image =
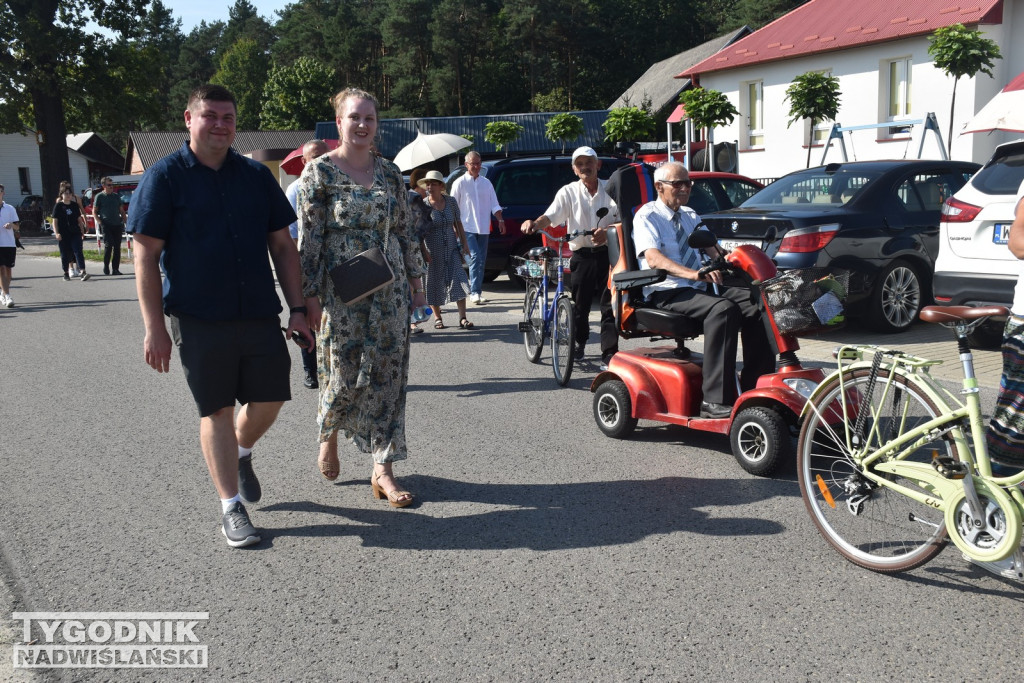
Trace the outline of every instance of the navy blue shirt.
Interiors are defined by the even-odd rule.
[[[267,167],[238,154],[231,148],[219,171],[200,164],[186,142],[179,150],[162,159],[146,171],[133,195],[126,231],[165,240],[161,263],[165,276],[163,285],[164,313],[182,314],[208,320],[233,320],[277,317],[282,309],[271,268],[267,239],[269,233],[285,229],[297,218],[283,191]]]

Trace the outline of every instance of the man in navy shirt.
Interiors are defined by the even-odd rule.
[[[232,150],[237,110],[233,95],[222,86],[204,85],[192,92],[184,118],[191,140],[147,170],[134,195],[127,229],[136,236],[136,282],[145,329],[144,360],[160,373],[169,371],[172,335],[200,414],[200,438],[203,455],[222,504],[222,529],[230,547],[241,547],[261,541],[242,502],[256,503],[262,495],[252,465],[252,447],[273,423],[284,401],[290,399],[290,356],[280,330],[281,301],[276,290],[271,259],[290,311],[286,334],[297,331],[310,346],[313,342],[302,305],[298,254],[287,228],[296,217],[278,183],[268,169]],[[235,400],[243,405],[236,419]],[[171,335],[163,317],[170,317]],[[166,277],[161,284],[161,265]]]

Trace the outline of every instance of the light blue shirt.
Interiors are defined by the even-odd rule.
[[[297,203],[297,199],[299,179],[296,179],[289,184],[285,191],[286,196],[296,214],[298,213]],[[293,240],[298,240],[298,218],[297,220],[289,225],[289,231]]]
[[[673,211],[659,199],[643,205],[634,216],[633,239],[640,269],[650,268],[644,255],[647,249],[657,249],[668,258],[680,264],[685,264],[683,249],[692,251],[685,242],[700,222],[700,217],[689,207],[684,206],[679,209],[680,221],[685,233],[682,239],[677,239],[675,228],[673,224]],[[644,288],[645,297],[656,291],[666,291],[684,287],[688,287],[702,290],[706,289],[706,283],[699,281],[669,275],[661,282]]]

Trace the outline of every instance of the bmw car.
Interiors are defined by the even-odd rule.
[[[784,176],[745,201],[739,208],[702,215],[703,220],[727,248],[740,244],[760,244],[772,227],[777,236],[766,248],[782,271],[815,266],[850,274],[847,307],[850,317],[858,316],[872,329],[883,332],[903,332],[914,323],[921,308],[932,301],[932,275],[938,248],[940,210],[945,199],[960,189],[980,166],[976,163],[957,161],[908,160],[835,163],[798,171]]]

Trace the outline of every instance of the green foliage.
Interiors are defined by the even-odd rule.
[[[263,106],[260,116],[260,127],[266,130],[312,130],[317,122],[333,119],[330,99],[336,90],[334,74],[328,66],[316,59],[302,56],[289,66],[275,68],[271,71],[262,94]]]
[[[840,102],[839,81],[837,77],[820,72],[811,71],[797,76],[786,90],[786,97],[790,102],[790,126],[800,119],[809,119],[810,123],[807,147],[807,168],[810,164],[810,155],[813,138],[814,129],[818,122],[837,118]]]
[[[994,60],[1003,58],[998,45],[993,41],[983,37],[980,31],[966,28],[961,23],[937,29],[929,39],[928,53],[932,56],[935,66],[954,79],[950,110],[950,116],[947,143],[949,152],[951,148],[953,133],[953,122],[957,82],[963,76],[973,76],[980,72],[992,77],[991,69],[994,65]]]
[[[506,148],[517,139],[524,129],[522,125],[511,121],[494,121],[485,125],[485,140],[495,146],[498,151]]]
[[[935,66],[955,79],[965,76],[972,76],[980,72],[992,77],[991,69],[994,65],[994,60],[1002,57],[999,47],[994,41],[983,37],[980,31],[966,28],[962,23],[937,29],[929,39],[928,53],[932,56]]]
[[[211,78],[210,82],[225,86],[235,95],[238,111],[236,125],[239,130],[254,130],[259,128],[260,113],[263,108],[263,90],[270,66],[268,57],[255,40],[248,38],[241,38],[224,52],[218,69]]]
[[[637,107],[620,107],[610,111],[602,126],[605,133],[605,140],[612,142],[628,141],[635,142],[645,140],[652,136],[656,130],[655,122],[651,114]]]
[[[585,131],[584,123],[582,118],[576,115],[569,113],[561,113],[551,118],[546,125],[545,132],[545,137],[552,142],[561,142],[562,146],[562,151],[564,154],[566,142],[572,141],[582,136]]]
[[[552,89],[549,93],[539,93],[533,96],[532,100],[533,110],[540,112],[546,112],[565,111],[570,108],[568,93],[561,87]]]
[[[679,95],[679,102],[684,105],[686,115],[699,129],[712,128],[731,123],[740,113],[722,92],[715,90],[709,90],[702,88],[694,88],[685,91]]]

